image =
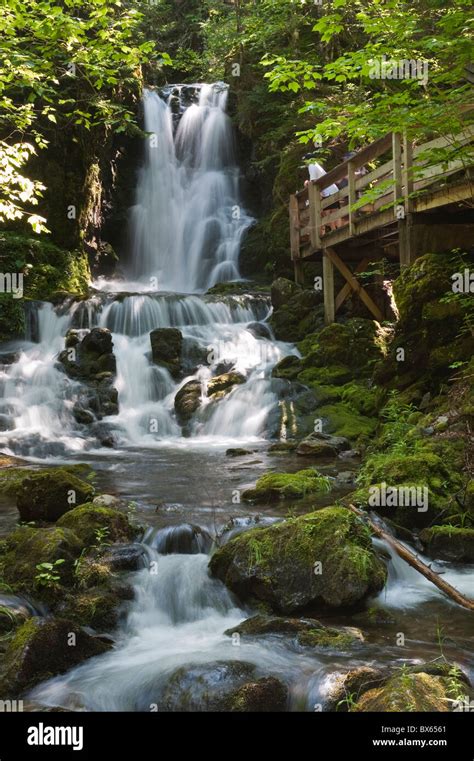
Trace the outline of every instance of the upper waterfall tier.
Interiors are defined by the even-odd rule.
[[[169,88],[160,94],[151,90],[144,90],[144,115],[145,129],[148,134],[144,164],[139,174],[135,205],[131,211],[131,254],[127,274],[130,279],[141,284],[144,289],[193,293],[203,292],[216,283],[239,278],[238,259],[242,236],[253,221],[242,207],[239,195],[239,171],[235,164],[232,127],[226,112],[227,87],[220,83],[211,85],[197,85],[192,88]]]

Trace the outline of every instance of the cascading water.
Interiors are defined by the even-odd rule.
[[[313,711],[315,704],[324,704],[336,674],[372,662],[386,665],[402,659],[425,658],[432,644],[418,641],[419,624],[404,615],[422,605],[458,624],[462,633],[465,619],[431,586],[394,555],[391,560],[388,586],[377,600],[395,616],[388,642],[386,628],[378,641],[345,653],[333,650],[313,652],[298,645],[294,639],[275,635],[236,643],[224,632],[253,613],[238,606],[221,583],[208,577],[208,557],[216,532],[216,514],[221,510],[221,525],[240,511],[229,504],[234,475],[225,462],[224,447],[233,442],[256,442],[270,434],[272,413],[279,407],[270,369],[294,347],[274,340],[266,322],[271,309],[267,295],[197,296],[217,282],[237,279],[240,242],[251,221],[239,202],[239,180],[232,149],[232,134],[225,108],[227,90],[224,85],[174,86],[161,94],[150,90],[144,93],[145,129],[150,133],[131,217],[131,254],[126,274],[130,281],[99,282],[95,296],[84,302],[30,305],[29,320],[33,330],[29,340],[9,346],[4,365],[0,356],[0,446],[3,451],[34,459],[67,458],[75,454],[99,464],[100,437],[95,426],[77,422],[73,412],[83,385],[67,376],[57,362],[68,329],[101,327],[111,330],[116,358],[119,412],[96,424],[114,432],[115,450],[105,450],[111,474],[109,483],[120,494],[120,476],[126,466],[150,484],[145,508],[156,510],[157,498],[169,501],[179,469],[180,488],[194,504],[200,527],[171,523],[157,532],[151,528],[142,539],[147,565],[129,577],[136,594],[116,632],[113,650],[35,688],[29,697],[37,704],[84,710],[174,710],[184,706],[172,687],[180,682],[188,710],[202,710],[236,668],[252,678],[272,674],[290,686],[292,709]],[[168,327],[180,328],[183,338],[183,374],[179,381],[151,361],[150,331]],[[201,404],[189,425],[185,439],[174,409],[175,394],[189,379],[201,383]],[[229,366],[246,379],[221,400],[206,396],[209,379]],[[214,494],[226,484],[216,499],[218,509],[201,508],[198,492],[207,476]],[[255,524],[250,506],[237,523],[220,533],[221,541]],[[457,572],[446,564],[444,570],[461,589],[472,579],[472,568]],[[399,613],[404,614],[403,630],[411,644],[406,656],[393,643],[400,628]],[[190,504],[165,504],[170,516]],[[195,461],[193,447],[203,446],[204,456]],[[3,598],[3,604],[17,606],[21,601]],[[259,526],[275,518],[258,516]]]
[[[197,86],[197,100],[184,110],[175,131],[172,108],[176,100],[181,107],[181,88],[175,87],[165,98],[150,90],[145,90],[144,101],[145,129],[148,133],[145,163],[139,177],[136,202],[131,215],[131,259],[128,269],[129,276],[143,286],[154,290],[192,293],[204,291],[217,283],[239,278],[238,260],[242,236],[252,221],[243,208],[239,196],[239,173],[234,161],[232,128],[226,112],[227,86],[219,84]]]

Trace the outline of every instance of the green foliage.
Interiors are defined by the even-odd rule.
[[[36,586],[50,588],[56,586],[61,579],[60,575],[58,572],[58,566],[62,565],[65,561],[64,559],[58,559],[53,562],[43,562],[35,566],[38,571],[35,577]]]
[[[30,206],[36,205],[44,187],[43,183],[24,177],[24,167],[37,148],[44,149],[57,129],[69,131],[72,140],[79,142],[96,126],[115,132],[132,132],[137,130],[133,113],[124,103],[123,93],[138,91],[138,74],[142,65],[152,61],[158,65],[169,64],[169,56],[159,54],[154,41],[148,38],[143,27],[144,16],[138,4],[124,0],[66,0],[62,3],[51,0],[10,0],[2,9],[2,41],[0,56],[0,222],[25,219],[37,233],[45,229],[45,219],[32,213]]]

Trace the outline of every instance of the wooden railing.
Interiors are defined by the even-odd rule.
[[[442,163],[432,163],[428,151],[449,146],[460,147],[474,143],[474,125],[469,125],[456,136],[439,138],[415,147],[408,140],[397,133],[390,133],[361,150],[352,157],[290,197],[290,234],[292,259],[302,258],[329,245],[358,235],[396,221],[411,212],[431,208],[420,197],[435,184],[445,185],[444,180],[474,164],[474,155],[466,161],[465,157]],[[326,197],[321,194],[328,186],[345,180],[345,186],[336,193]],[[373,161],[381,162],[376,168],[358,177],[357,171]],[[453,199],[461,200],[467,195],[463,192]],[[432,205],[443,205],[440,199]],[[447,203],[453,200],[452,196],[447,196]],[[366,193],[366,200],[359,200]]]

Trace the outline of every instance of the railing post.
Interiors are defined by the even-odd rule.
[[[349,160],[348,165],[348,192],[349,226],[349,233],[352,237],[355,233],[355,224],[356,212],[352,210],[352,206],[356,201],[355,174],[355,170],[353,162]]]
[[[320,230],[321,226],[321,193],[319,187],[312,182],[310,182],[308,186],[309,209],[310,221],[310,237],[311,245],[314,250],[319,250],[321,246]]]

